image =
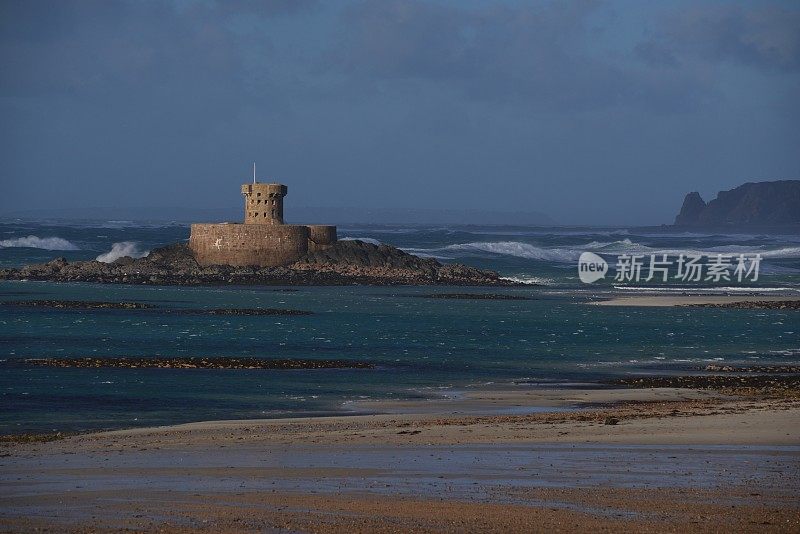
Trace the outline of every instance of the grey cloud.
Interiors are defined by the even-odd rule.
[[[798,80],[789,8],[775,15],[754,0],[737,10],[715,1],[626,2],[636,8],[621,14],[618,1],[344,0],[338,2],[229,0],[0,0],[0,151],[0,212],[36,197],[42,207],[118,204],[185,203],[210,206],[238,202],[236,183],[253,158],[272,177],[290,182],[293,204],[471,207],[498,209],[549,209],[562,222],[572,221],[577,209],[593,209],[599,223],[613,210],[639,222],[669,220],[686,190],[721,190],[756,177],[763,179],[793,177],[798,169]],[[678,14],[675,10],[688,5],[706,6]],[[474,192],[489,179],[491,190]]]
[[[317,0],[214,0],[208,7],[220,13],[233,14],[248,14],[262,16],[275,16],[300,13],[308,9],[317,4]]]
[[[0,76],[0,94],[8,96],[32,96],[44,94],[86,94],[95,96],[113,92],[121,87],[146,93],[185,91],[198,94],[239,93],[247,89],[248,70],[244,60],[244,48],[263,57],[269,56],[271,44],[269,36],[262,32],[246,32],[235,27],[237,19],[281,16],[300,11],[311,6],[313,2],[283,0],[268,2],[241,1],[197,2],[167,2],[124,0],[86,0],[71,2],[34,2],[9,0],[0,4],[0,61],[4,66]]]
[[[663,58],[693,60],[697,59],[710,62],[729,61],[765,69],[792,71],[800,70],[800,8],[791,9],[763,5],[745,9],[735,5],[716,4],[696,7],[671,14],[659,24],[657,33],[637,49],[641,58],[649,62]]]
[[[2,77],[2,91],[20,96],[41,93],[59,93],[94,92],[112,89],[117,85],[158,87],[175,75],[198,81],[206,73],[230,75],[235,58],[227,35],[218,29],[198,25],[195,13],[180,15],[166,3],[100,2],[64,3],[35,3],[36,9],[12,10],[3,17],[6,25],[23,29],[26,39],[5,39],[0,46],[0,56],[8,74]],[[50,27],[37,28],[37,20],[48,20]],[[43,17],[38,11],[48,6],[53,6]],[[201,66],[192,62],[202,55]]]
[[[652,41],[637,44],[634,48],[634,55],[652,67],[674,67],[678,66],[678,62],[674,53],[670,50]]]
[[[548,4],[473,8],[458,4],[435,4],[413,0],[394,0],[387,2],[364,2],[351,7],[344,16],[347,30],[333,56],[333,63],[350,75],[369,80],[409,80],[448,85],[474,99],[522,102],[538,107],[579,110],[602,108],[625,104],[653,105],[677,109],[690,107],[700,95],[695,90],[699,88],[689,76],[679,76],[677,84],[673,73],[631,69],[595,50],[593,45],[598,30],[590,24],[590,19],[603,4],[592,1],[557,2]]]

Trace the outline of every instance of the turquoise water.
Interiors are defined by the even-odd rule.
[[[685,371],[714,362],[738,363],[797,362],[800,357],[800,316],[794,311],[665,308],[619,308],[588,306],[584,302],[618,291],[606,286],[578,286],[568,261],[479,253],[476,247],[453,247],[468,237],[460,230],[422,229],[423,237],[382,227],[343,230],[383,241],[394,231],[398,244],[435,255],[455,254],[459,261],[496,268],[503,275],[542,279],[546,285],[505,289],[336,287],[264,288],[243,287],[193,288],[16,282],[0,282],[0,300],[61,299],[147,302],[162,308],[279,307],[313,311],[313,316],[269,317],[228,317],[176,314],[158,310],[54,310],[0,306],[0,433],[123,427],[217,419],[341,413],[351,401],[368,398],[424,398],[455,388],[515,382],[523,387],[593,381],[629,373]],[[70,356],[254,356],[268,358],[338,358],[374,362],[376,370],[246,370],[82,369],[35,368],[19,363],[26,358]],[[142,250],[185,237],[187,229],[181,225],[147,228],[48,227],[21,228],[15,223],[6,225],[6,242],[30,235],[64,238],[78,250],[65,251],[9,246],[0,249],[0,260],[8,266],[65,254],[74,259],[92,257],[111,249],[111,243],[126,239]],[[761,284],[790,291],[797,285],[796,258],[786,252],[776,260]],[[534,245],[536,229],[529,229],[526,244],[544,249],[579,247],[595,240],[596,234],[547,235]],[[430,293],[463,291],[520,294],[533,300],[458,300],[422,298]],[[758,247],[789,250],[794,246],[790,237],[770,243],[760,240]],[[683,245],[703,249],[737,245],[717,241]],[[454,244],[436,245],[431,235],[442,241],[448,231]],[[493,243],[508,242],[504,234]]]

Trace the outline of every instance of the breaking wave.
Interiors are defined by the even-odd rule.
[[[363,237],[345,237],[340,239],[342,241],[361,241],[367,243],[376,245],[380,245],[381,241],[373,238]]]
[[[150,250],[143,251],[139,249],[139,244],[136,242],[127,241],[123,242],[117,242],[113,244],[110,251],[99,255],[95,260],[106,263],[110,263],[122,257],[128,256],[134,258],[140,258],[148,255]]]
[[[591,251],[601,255],[642,254],[666,254],[670,255],[689,254],[709,256],[720,254],[760,254],[764,258],[800,258],[800,247],[787,247],[768,249],[756,246],[729,245],[699,249],[665,249],[649,246],[634,242],[627,238],[622,240],[606,242],[593,241],[584,245],[565,247],[542,247],[527,243],[515,241],[485,242],[475,242],[449,245],[438,248],[404,248],[405,251],[415,254],[451,259],[455,257],[464,256],[504,255],[533,260],[566,263],[576,262],[583,251]]]
[[[529,285],[551,285],[555,282],[552,278],[548,278],[535,276],[525,275],[520,275],[518,276],[505,276],[499,277],[503,280],[506,280],[518,283]]]
[[[78,246],[68,240],[58,237],[49,237],[41,238],[37,236],[31,235],[30,236],[4,240],[0,241],[0,248],[32,248],[50,250],[81,250]]]
[[[800,292],[800,289],[791,286],[775,287],[749,287],[727,286],[703,287],[676,287],[672,288],[657,286],[613,286],[615,290],[635,291],[651,293],[696,293],[696,292],[725,294],[733,292],[753,293],[786,292]]]

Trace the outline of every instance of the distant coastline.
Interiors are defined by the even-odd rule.
[[[385,208],[375,207],[307,207],[293,207],[286,222],[293,223],[300,221],[327,221],[333,224],[377,224],[400,225],[436,224],[511,225],[523,225],[558,226],[558,222],[546,214],[534,211],[513,211],[466,209]],[[15,219],[40,221],[49,219],[64,220],[139,221],[189,223],[200,220],[212,222],[238,221],[241,217],[241,207],[209,208],[189,208],[181,206],[147,207],[128,207],[96,206],[98,207],[12,210],[0,213],[0,219]]]

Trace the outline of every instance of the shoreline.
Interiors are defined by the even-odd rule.
[[[295,439],[318,428],[334,435],[339,428],[363,428],[378,432],[391,424],[437,428],[491,425],[493,440],[517,440],[534,442],[563,441],[550,432],[522,436],[504,426],[518,423],[552,425],[564,424],[590,427],[617,426],[622,422],[633,424],[628,430],[651,425],[647,421],[688,417],[701,417],[711,421],[722,414],[745,414],[751,411],[784,412],[800,420],[800,394],[794,389],[787,394],[761,393],[717,386],[710,388],[637,385],[640,379],[634,379],[632,385],[590,384],[579,387],[544,388],[519,386],[464,388],[426,399],[401,400],[375,399],[348,401],[343,412],[321,415],[268,418],[207,420],[163,425],[59,433],[56,439],[36,440],[37,436],[48,437],[56,434],[30,432],[5,435],[0,447],[13,448],[39,444],[101,441],[109,437],[174,437],[179,441],[190,435],[192,441],[210,439],[213,434],[227,432],[253,432],[255,428],[271,430],[263,435],[265,441]],[[736,444],[800,444],[800,423],[793,430],[742,434],[735,439]],[[670,427],[668,432],[680,435],[691,433],[699,442],[713,443],[716,428],[711,425],[704,427]],[[616,433],[613,439],[620,443],[636,444],[655,443],[653,434]],[[609,436],[602,428],[579,434],[591,441],[601,442]],[[355,434],[344,439],[349,443],[370,442]],[[436,439],[442,443],[450,443],[451,434],[443,431]],[[770,426],[774,421],[753,421],[758,426]],[[19,435],[35,439],[15,440]],[[608,417],[616,418],[616,422],[606,423]]]
[[[179,532],[203,529],[238,531],[281,529],[329,532],[421,530],[456,531],[552,528],[578,530],[600,525],[609,530],[663,531],[665,524],[677,531],[704,531],[716,529],[790,531],[800,527],[798,464],[800,457],[800,398],[729,395],[716,391],[676,388],[630,388],[552,389],[519,387],[467,391],[448,399],[413,401],[361,401],[357,408],[383,410],[381,414],[302,418],[214,421],[80,434],[46,442],[0,443],[0,528],[11,530],[51,529],[77,531],[127,528]]]
[[[745,445],[800,445],[800,398],[749,396],[708,389],[665,387],[624,387],[606,386],[598,388],[520,388],[459,390],[456,396],[404,401],[384,400],[362,400],[350,404],[359,413],[321,416],[259,419],[210,420],[162,426],[112,430],[79,434],[90,439],[110,435],[122,437],[183,433],[253,432],[255,428],[261,428],[275,440],[304,441],[307,433],[320,429],[334,440],[358,445],[371,443],[372,439],[359,434],[335,436],[340,429],[349,428],[375,432],[386,442],[394,441],[385,431],[393,424],[439,430],[416,441],[414,434],[402,435],[401,441],[449,444],[460,442],[447,429],[483,425],[492,427],[491,433],[474,435],[471,440],[542,442],[574,441],[578,437],[600,443],[610,438],[612,443],[639,444],[669,444],[686,443],[687,434],[691,434],[696,444],[712,444],[724,435],[726,443]],[[746,414],[752,411],[770,412],[775,418],[769,421],[755,420],[748,423],[761,429],[734,436],[720,431],[720,426],[708,423],[718,416],[726,414]],[[512,429],[515,423],[551,425],[575,425],[576,433],[566,440],[551,432],[533,435],[520,434]],[[708,419],[704,426],[670,426],[653,435],[654,423],[667,418],[697,417]],[[784,432],[784,428],[772,428],[785,410],[799,421],[793,432]],[[609,434],[604,427],[617,426],[623,421],[631,426],[631,432]],[[606,423],[607,418],[615,418],[618,422]],[[638,433],[639,427],[648,429],[646,433]]]
[[[735,307],[734,304],[745,303],[800,302],[800,296],[788,295],[784,296],[770,295],[699,295],[682,294],[678,295],[652,295],[618,296],[603,300],[587,302],[587,304],[594,306],[600,306],[621,307],[625,306],[638,307],[657,307],[706,306]],[[686,291],[691,294],[691,289]]]
[[[323,421],[338,422],[363,419],[391,417],[410,418],[469,416],[490,418],[562,414],[568,419],[586,420],[583,414],[591,414],[598,409],[612,412],[627,403],[675,403],[695,401],[715,402],[745,400],[752,402],[783,400],[800,400],[800,379],[798,367],[793,365],[741,366],[710,366],[689,367],[673,373],[655,372],[580,382],[543,383],[510,381],[481,385],[465,385],[424,390],[424,397],[351,399],[319,411],[291,413],[277,417],[196,420],[152,425],[43,431],[29,430],[0,434],[0,448],[5,444],[46,442],[68,438],[116,433],[169,430],[175,428],[215,428],[219,426],[257,425],[314,423]],[[339,369],[340,361],[308,360],[314,367]],[[275,360],[278,365],[291,364],[293,369],[307,362],[302,360]],[[201,366],[181,364],[174,369],[202,370]],[[141,366],[147,369],[173,368],[165,366]],[[94,364],[74,367],[98,368]],[[355,362],[360,368],[372,365]],[[231,358],[237,363],[244,358]],[[252,367],[241,365],[246,371]],[[201,361],[215,358],[197,358]]]

